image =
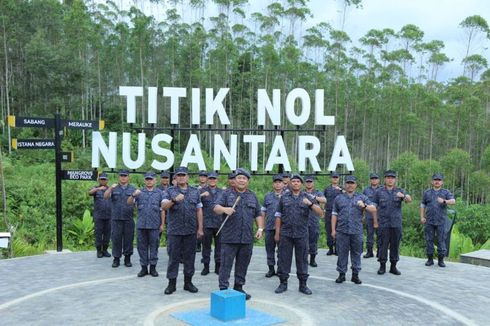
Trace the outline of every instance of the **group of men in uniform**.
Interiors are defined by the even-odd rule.
[[[197,187],[190,186],[187,167],[178,167],[171,183],[169,172],[161,172],[160,186],[156,186],[156,174],[150,171],[144,175],[145,186],[139,189],[129,184],[129,171],[119,170],[119,182],[109,187],[106,172],[99,175],[99,184],[88,191],[94,198],[94,216],[97,257],[111,257],[107,250],[110,236],[112,243],[113,268],[119,267],[122,254],[125,266],[131,267],[135,223],[133,217],[134,206],[138,209],[137,230],[137,246],[141,268],[138,277],[148,275],[157,276],[158,249],[162,232],[166,232],[168,259],[167,274],[168,284],[164,291],[166,295],[175,292],[179,265],[183,263],[184,289],[194,294],[198,289],[192,282],[198,239],[202,244],[202,275],[209,275],[212,247],[214,241],[214,272],[219,275],[219,289],[230,288],[230,272],[235,264],[235,275],[233,289],[245,293],[247,301],[251,296],[243,290],[248,266],[251,260],[254,238],[259,239],[265,234],[268,271],[266,277],[278,276],[280,282],[275,292],[279,294],[287,291],[294,250],[300,292],[308,295],[313,292],[307,286],[308,266],[317,267],[318,242],[320,226],[319,219],[324,217],[328,250],[327,255],[337,255],[338,283],[345,282],[349,255],[351,259],[352,282],[360,284],[361,257],[363,250],[363,220],[367,229],[367,248],[365,258],[374,257],[375,234],[380,275],[385,274],[389,248],[390,273],[400,275],[397,265],[402,231],[402,203],[412,202],[411,196],[404,190],[396,186],[396,171],[389,170],[384,173],[384,186],[379,185],[379,175],[370,173],[370,185],[361,193],[357,191],[357,178],[352,175],[345,176],[344,187],[340,187],[340,174],[331,172],[331,184],[321,192],[315,188],[315,177],[296,174],[273,175],[272,190],[265,195],[263,205],[259,204],[256,194],[248,188],[251,174],[241,167],[228,175],[228,188],[222,189],[217,186],[218,173],[201,171],[199,175],[200,183]],[[420,220],[425,226],[425,236],[427,244],[427,266],[433,265],[434,235],[438,240],[438,266],[445,267],[443,258],[446,254],[444,225],[448,206],[455,203],[454,197],[443,185],[443,174],[437,173],[432,176],[432,188],[424,192],[420,208]],[[258,227],[254,235],[254,221]]]

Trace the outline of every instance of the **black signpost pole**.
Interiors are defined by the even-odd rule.
[[[63,251],[62,232],[62,178],[61,161],[62,157],[61,146],[61,142],[63,131],[62,126],[62,122],[59,113],[55,113],[55,160],[56,190],[56,228],[57,250],[59,252]]]

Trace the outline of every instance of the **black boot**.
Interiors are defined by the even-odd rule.
[[[351,281],[356,284],[361,284],[362,282],[359,278],[358,273],[353,273],[352,276]]]
[[[175,292],[176,290],[176,279],[169,279],[168,285],[164,291],[165,294],[168,295],[169,295]]]
[[[430,266],[434,265],[433,256],[434,255],[427,255],[428,259],[425,264],[425,266]]]
[[[268,266],[269,270],[265,275],[266,278],[270,278],[275,275],[276,275],[274,267],[274,265],[270,265]]]
[[[96,246],[97,254],[97,258],[102,258],[103,256],[102,250],[102,246]]]
[[[251,296],[250,294],[246,293],[243,289],[241,284],[235,284],[233,289],[236,291],[240,292],[245,294],[246,298],[246,300],[250,300]]]
[[[338,278],[335,281],[335,282],[340,284],[341,283],[342,283],[346,281],[345,274],[346,273],[339,273],[339,274]]]
[[[382,275],[385,274],[386,270],[386,263],[380,263],[380,266],[377,272],[378,275]]]
[[[306,280],[300,280],[299,291],[300,292],[307,295],[311,295],[312,293],[312,291],[307,287]]]
[[[204,267],[202,271],[201,270],[201,275],[206,276],[204,275],[208,275],[210,271],[209,270],[209,264],[204,264]]]
[[[219,275],[220,267],[220,263],[215,263],[215,274]]]
[[[103,245],[102,248],[102,253],[104,257],[111,257],[111,254],[106,250],[108,249],[108,245]]]
[[[146,265],[142,265],[141,268],[140,272],[136,275],[139,277],[143,277],[147,275],[148,275],[148,269]]]
[[[328,256],[335,254],[334,253],[333,247],[329,246],[329,249],[326,254]]]
[[[401,273],[396,267],[397,262],[391,262],[391,264],[389,272],[395,275],[401,275]]]
[[[124,261],[124,265],[127,267],[132,267],[132,264],[130,258],[132,256],[128,255],[125,255]]]
[[[444,262],[444,257],[443,255],[439,255],[438,258],[438,266],[441,267],[446,267],[445,263]]]
[[[365,258],[370,258],[374,257],[373,251],[372,247],[368,247],[367,250],[366,254],[362,257]]]
[[[196,293],[198,292],[198,288],[193,285],[192,280],[192,276],[185,276],[184,279],[184,290],[188,291],[192,293]]]
[[[118,258],[114,257],[112,265],[113,268],[116,268],[120,266],[120,259],[121,258],[117,257]]]
[[[286,291],[288,286],[287,279],[281,279],[280,282],[279,286],[276,288],[275,293],[278,294],[282,293]]]
[[[312,267],[316,267],[318,266],[315,260],[316,255],[310,255],[310,264],[308,264]]]
[[[156,265],[150,265],[150,272],[149,270],[150,275],[154,277],[158,277],[159,275],[157,271],[156,270]]]

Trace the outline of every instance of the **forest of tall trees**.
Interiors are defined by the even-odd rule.
[[[49,117],[59,111],[64,118],[93,120],[104,119],[110,131],[131,131],[125,120],[125,98],[119,95],[119,86],[153,86],[159,88],[159,124],[168,124],[169,102],[160,95],[163,86],[194,88],[231,88],[224,102],[233,127],[256,128],[257,89],[265,88],[272,97],[272,89],[280,89],[282,104],[288,92],[295,88],[303,88],[313,95],[316,88],[325,90],[325,112],[336,117],[336,125],[314,132],[323,143],[320,160],[328,160],[336,135],[345,135],[358,171],[365,182],[369,171],[382,171],[389,167],[397,169],[403,186],[419,194],[427,185],[428,176],[438,169],[446,174],[446,186],[467,204],[486,204],[490,199],[490,71],[486,57],[473,51],[475,41],[489,47],[490,31],[486,19],[476,14],[455,22],[466,39],[461,45],[465,55],[461,62],[461,76],[448,80],[440,81],[440,72],[451,59],[444,53],[444,41],[425,39],[423,30],[410,23],[397,30],[388,28],[366,30],[362,38],[354,40],[343,30],[324,22],[308,28],[304,27],[313,14],[307,0],[271,0],[263,12],[247,12],[247,0],[198,0],[148,1],[161,4],[162,12],[145,13],[143,1],[135,1],[128,11],[122,7],[122,1],[40,0],[1,0],[0,6],[0,104],[2,123],[1,145],[4,160],[32,163],[52,156],[12,151],[8,140],[12,133],[26,137],[50,136],[47,130],[10,130],[5,123],[7,115]],[[79,131],[66,134],[63,147],[76,150],[81,159],[91,154],[89,133]],[[146,91],[139,104],[138,128],[147,126],[144,112],[148,101]],[[343,10],[362,10],[362,1],[344,0]],[[211,152],[210,132],[201,132],[199,136],[205,150]],[[177,134],[176,153],[184,150],[188,133]],[[287,137],[288,153],[295,157],[297,148],[294,137]],[[189,114],[181,114],[181,126],[192,127]],[[206,9],[212,3],[217,9],[216,15],[208,18]],[[78,162],[80,168],[89,168],[86,159]],[[181,100],[182,108],[190,108],[187,98]],[[247,148],[239,150],[243,157],[247,157]],[[290,128],[286,119],[282,119],[283,128]],[[315,128],[312,120],[304,127]],[[2,173],[2,185],[9,177]],[[7,191],[13,187],[7,183]]]

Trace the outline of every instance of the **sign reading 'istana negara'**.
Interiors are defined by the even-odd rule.
[[[204,161],[198,135],[191,133],[181,162],[175,162],[175,155],[167,146],[173,142],[172,136],[166,133],[155,134],[151,141],[151,149],[154,158],[150,166],[156,170],[169,170],[173,165],[186,166],[192,163],[197,164],[199,170],[220,170],[223,159],[232,171],[237,168],[239,141],[248,144],[250,152],[250,169],[257,172],[260,146],[272,143],[266,162],[265,171],[272,171],[276,165],[282,164],[285,171],[292,171],[283,136],[277,135],[272,139],[267,139],[265,135],[257,134],[245,134],[239,139],[238,135],[233,133],[233,127],[222,102],[229,92],[229,88],[220,88],[216,95],[212,88],[205,89],[204,117],[201,116],[201,88],[191,88],[191,106],[181,111],[180,99],[188,97],[187,88],[171,87],[163,87],[163,97],[170,98],[170,125],[179,125],[181,113],[185,112],[190,114],[191,125],[201,126],[204,119],[206,127],[214,125],[216,117],[220,125],[230,130],[227,143],[220,134],[214,134],[213,159],[213,167],[206,166]],[[324,115],[324,90],[316,89],[314,96],[314,108],[309,94],[304,89],[296,88],[288,93],[285,100],[285,115],[290,125],[300,128],[313,118],[315,126],[334,126],[336,117]],[[92,168],[99,168],[101,155],[109,168],[115,168],[122,165],[117,161],[117,151],[120,140],[117,132],[109,132],[107,143],[99,131],[93,131],[92,136]],[[281,91],[275,88],[272,93],[272,101],[265,89],[257,89],[257,126],[265,126],[267,119],[280,130],[281,122]],[[316,172],[322,171],[317,156],[321,150],[321,141],[314,135],[299,135],[297,140],[298,148],[296,160],[299,171],[312,170]],[[146,133],[138,133],[136,160],[131,157],[131,133],[124,132],[122,136],[122,164],[130,169],[138,169],[146,162]],[[344,165],[347,170],[353,172],[354,168],[345,137],[341,135],[336,138],[327,169],[332,172],[339,165]],[[136,123],[137,98],[143,96],[144,88],[137,86],[120,86],[119,94],[126,97],[126,120],[128,124]],[[147,123],[156,125],[158,114],[157,109],[158,87],[147,87]],[[295,104],[298,100],[300,110],[295,110]]]

